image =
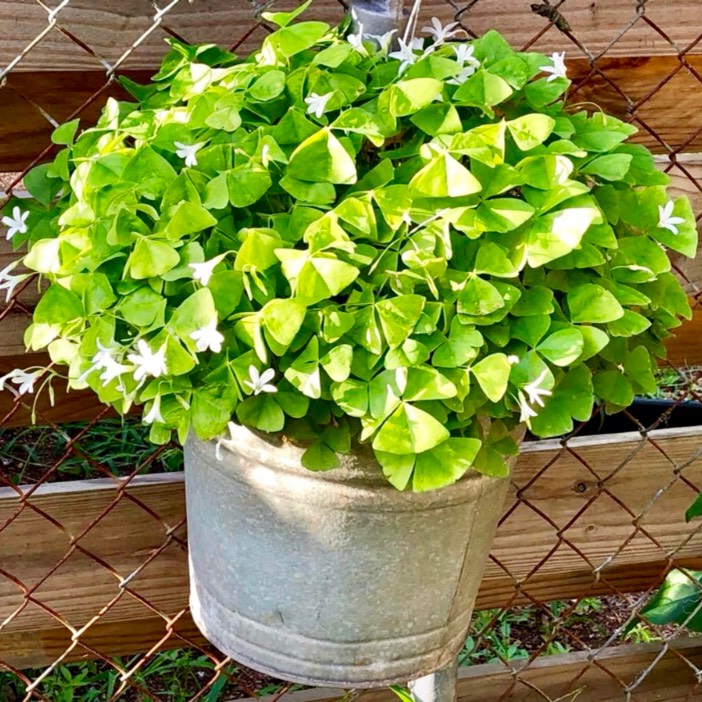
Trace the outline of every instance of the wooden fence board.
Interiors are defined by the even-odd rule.
[[[501,664],[484,664],[459,669],[457,688],[457,702],[484,702],[489,699],[504,702],[576,702],[619,702],[625,698],[624,685],[632,683],[660,652],[662,645],[656,643],[613,647],[597,657],[598,665],[589,662],[587,653],[581,652],[542,657],[528,664],[523,661],[515,661],[509,666]],[[702,645],[696,639],[683,639],[673,643],[672,650],[664,654],[651,673],[634,692],[632,698],[639,702],[700,702],[702,693],[696,691],[697,683],[693,669],[685,660],[696,666],[702,665]],[[343,690],[324,688],[286,694],[287,702],[329,702],[346,698]],[[390,689],[356,691],[353,702],[394,702],[397,698]],[[257,702],[274,702],[272,697],[256,698]],[[240,702],[253,702],[252,697]]]
[[[702,84],[698,76],[702,75],[702,56],[691,56],[684,62],[674,57],[602,58],[593,68],[585,61],[569,61],[569,76],[573,81],[571,103],[584,102],[594,103],[606,111],[625,120],[631,118],[640,131],[632,139],[658,153],[667,153],[672,150],[695,152],[702,151],[702,123],[697,103]]]
[[[510,512],[500,527],[478,599],[478,608],[491,608],[588,595],[638,591],[658,583],[668,562],[667,554],[690,537],[675,555],[676,562],[691,567],[702,567],[702,537],[696,525],[686,525],[682,515],[697,493],[691,485],[702,486],[702,428],[652,432],[656,444],[642,444],[638,435],[587,437],[569,443],[580,459],[549,441],[530,445],[521,456],[513,477],[512,500],[520,487],[522,503]],[[79,547],[32,595],[75,627],[83,626],[114,598],[118,598],[95,629],[89,628],[85,639],[105,654],[116,655],[141,650],[166,635],[166,621],[118,584],[127,577],[156,550],[164,550],[129,582],[129,589],[150,602],[156,610],[172,618],[187,606],[187,556],[179,539],[184,538],[183,480],[181,473],[135,478],[115,506],[116,482],[109,480],[58,483],[42,486],[30,497],[19,515],[16,491],[6,488],[0,489],[0,524],[13,520],[1,533],[3,547],[0,556],[0,623],[8,618],[23,603],[22,588],[1,573],[11,573],[29,589],[68,553],[73,542]],[[48,664],[63,652],[71,632],[34,603],[0,628],[0,660],[23,666]],[[679,480],[647,511],[647,505],[661,488],[674,478],[675,465],[683,465],[688,484]],[[193,635],[192,622],[186,617],[178,620],[177,630]],[[608,477],[620,463],[638,450],[634,459],[613,476]],[[109,513],[83,536],[78,538],[89,524],[108,509]],[[599,480],[610,492],[593,500]],[[529,486],[530,481],[547,464],[546,476]],[[591,572],[612,557],[598,578]],[[177,539],[168,540],[169,527],[176,528]],[[632,521],[645,510],[637,530]],[[521,582],[521,595],[515,595],[514,582]],[[549,560],[531,573],[549,552]],[[85,654],[77,647],[69,657]],[[622,509],[616,500],[623,502],[631,512]],[[144,503],[159,519],[141,507]]]
[[[659,153],[667,153],[671,149],[702,152],[702,139],[698,97],[702,84],[696,76],[702,74],[702,56],[689,56],[684,65],[675,57],[604,58],[598,61],[594,70],[586,59],[569,60],[569,74],[574,80],[573,102],[592,102],[625,119],[629,117],[636,105],[636,125],[642,130],[632,138]],[[88,123],[93,122],[108,95],[125,98],[125,93],[114,83],[109,84],[103,71],[58,71],[54,62],[51,71],[10,72],[0,93],[0,171],[22,170],[48,146],[51,125],[42,111],[58,122],[63,121],[84,105],[95,93],[102,92],[81,114]],[[127,73],[138,81],[146,81],[151,72],[138,71]],[[660,89],[648,98],[661,85]]]
[[[22,171],[51,145],[50,137],[53,127],[46,115],[58,123],[65,121],[81,108],[80,113],[84,126],[95,123],[108,97],[126,100],[131,98],[116,82],[108,80],[104,72],[94,71],[77,72],[51,70],[22,73],[11,72],[7,77],[5,84],[0,90],[0,172]],[[124,74],[139,82],[147,82],[152,72],[135,72],[129,71]]]
[[[57,26],[23,57],[16,70],[34,70],[52,66],[59,70],[87,70],[100,68],[100,58],[114,65],[129,46],[138,40],[154,23],[154,11],[150,4],[139,0],[123,0],[118,3],[96,3],[92,0],[73,0],[56,15]],[[646,18],[665,29],[662,35],[636,15],[636,4],[631,0],[569,0],[558,8],[583,48],[596,56],[608,47],[608,56],[675,55],[691,44],[699,34],[697,0],[676,0],[673,12],[669,3],[647,3]],[[125,68],[150,68],[158,63],[163,53],[163,39],[172,33],[191,42],[212,42],[231,47],[250,28],[255,26],[251,3],[226,0],[208,0],[194,4],[182,1],[164,16],[160,27],[146,38],[124,63]],[[582,51],[568,37],[549,25],[549,20],[533,12],[531,0],[497,0],[449,3],[445,0],[425,0],[419,28],[434,14],[445,22],[452,20],[458,8],[467,8],[460,14],[464,25],[477,34],[496,27],[517,47],[523,47],[542,31],[547,30],[536,42],[537,49],[548,52],[565,48],[582,57]],[[0,66],[6,65],[22,52],[47,26],[47,11],[32,0],[0,0],[0,36],[4,37],[0,51]],[[338,0],[317,0],[307,16],[334,22],[341,18],[342,8]],[[242,52],[250,50],[263,37],[263,30],[257,30],[241,47]],[[69,38],[68,33],[90,48],[91,53]],[[296,2],[277,2],[276,7],[295,6]],[[701,53],[700,45],[692,45],[690,53]]]

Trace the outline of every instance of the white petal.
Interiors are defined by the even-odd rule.
[[[272,380],[275,376],[275,369],[269,368],[263,372],[260,377],[259,383],[262,385]]]

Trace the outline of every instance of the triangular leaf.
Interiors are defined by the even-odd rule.
[[[475,194],[482,189],[480,182],[465,166],[448,154],[444,154],[435,157],[414,176],[410,183],[410,188],[418,194],[430,197],[460,197]]]
[[[357,176],[355,162],[334,134],[328,129],[320,129],[317,133],[308,138],[297,147],[290,157],[290,161],[287,167],[287,173],[290,177],[309,182],[341,184],[352,184],[356,182]]]
[[[430,449],[446,440],[450,435],[447,429],[430,414],[403,401],[383,425],[374,439],[373,444],[374,450],[397,454],[407,454],[420,453]]]

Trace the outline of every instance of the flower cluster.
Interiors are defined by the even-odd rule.
[[[47,283],[25,338],[30,350],[48,349],[52,369],[16,370],[0,379],[0,388],[26,395],[61,371],[71,389],[89,388],[121,413],[140,405],[153,441],[218,438],[232,421],[305,444],[304,465],[315,470],[332,469],[354,440],[370,444],[387,479],[399,489],[429,490],[453,483],[469,470],[505,476],[517,426],[525,425],[537,436],[558,436],[589,418],[596,403],[614,413],[654,386],[655,359],[665,354],[664,340],[691,308],[671,269],[667,249],[692,257],[698,244],[694,217],[687,199],[670,197],[647,149],[627,141],[635,128],[611,116],[566,109],[567,73],[564,53],[515,52],[496,31],[466,42],[460,26],[432,20],[421,36],[375,35],[296,20],[299,10],[264,14],[279,29],[266,37],[257,53],[244,61],[214,46],[189,46],[176,40],[150,85],[122,81],[137,102],[109,100],[97,125],[79,132],[77,120],[60,126],[52,139],[63,147],[52,163],[39,166],[26,181],[32,198],[7,202],[1,220],[13,245],[29,247],[25,257],[0,271],[0,287],[10,298],[33,272]]]

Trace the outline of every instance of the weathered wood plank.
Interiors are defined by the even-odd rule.
[[[80,421],[92,421],[98,419],[118,416],[117,412],[101,403],[96,394],[90,390],[72,391],[68,392],[64,381],[57,379],[52,383],[56,401],[51,404],[48,392],[42,392],[36,396],[27,394],[18,400],[9,392],[0,392],[0,423],[3,429],[8,428],[26,427],[35,424],[39,426]],[[0,357],[0,373],[6,373],[17,367],[26,368],[39,365],[46,365],[48,357],[38,354],[29,354],[20,358],[14,357]],[[134,412],[140,411],[135,407]]]
[[[633,682],[662,651],[662,644],[643,644],[612,647],[597,657],[597,664],[588,660],[588,653],[582,652],[542,657],[532,662],[516,661],[511,665],[486,664],[459,669],[457,688],[457,702],[542,702],[548,699],[557,702],[619,702],[625,698],[624,686]],[[640,702],[696,702],[702,698],[702,693],[697,692],[697,682],[691,664],[698,667],[702,661],[702,646],[696,639],[683,639],[673,642],[671,650],[663,655],[651,672],[636,689],[632,698]],[[346,698],[344,690],[322,688],[286,694],[286,702],[329,702]],[[357,691],[353,699],[364,702],[393,702],[397,699],[392,691],[387,689]],[[256,698],[258,702],[274,702],[272,697]],[[252,697],[241,702],[254,702]]]
[[[94,71],[79,72],[46,70],[42,72],[19,73],[11,72],[0,89],[0,171],[22,171],[51,146],[50,137],[53,126],[48,118],[57,123],[67,121],[78,109],[84,126],[94,124],[108,97],[126,100],[131,98],[115,80],[109,80],[104,72]],[[147,82],[152,72],[125,72],[128,76],[139,82]],[[49,159],[53,151],[48,151],[42,160]]]
[[[698,303],[694,310],[693,318],[677,328],[675,337],[669,340],[667,345],[668,357],[666,364],[670,364],[679,368],[702,365],[702,308]]]
[[[509,506],[499,530],[477,603],[481,609],[614,592],[640,591],[660,581],[672,552],[678,565],[702,567],[702,536],[694,525],[684,524],[683,514],[697,493],[691,485],[702,486],[701,428],[652,432],[653,443],[642,444],[639,435],[600,436],[572,440],[569,451],[561,450],[556,441],[528,445],[515,470]],[[11,573],[22,586],[0,575],[0,622],[10,619],[0,629],[0,659],[16,665],[46,665],[62,653],[71,632],[34,602],[11,618],[24,601],[22,587],[31,588],[61,561],[60,567],[33,593],[33,597],[78,629],[116,598],[96,629],[89,628],[86,643],[95,634],[95,647],[106,655],[141,650],[166,632],[164,621],[131,593],[147,599],[157,611],[173,618],[187,607],[187,557],[185,549],[183,483],[181,474],[135,478],[121,495],[112,480],[42,485],[22,506],[14,489],[0,489],[0,526],[12,520],[1,532],[0,572]],[[150,555],[154,559],[121,589],[119,581],[130,576]],[[689,463],[683,470],[688,483],[674,479],[676,467]],[[674,484],[650,506],[654,496],[672,480]],[[192,635],[192,624],[184,617],[178,624]],[[634,453],[636,458],[619,470],[615,469]],[[104,512],[106,516],[81,534]],[[598,482],[607,490],[599,496]],[[109,638],[119,630],[119,641]],[[545,476],[533,480],[544,469]],[[599,577],[592,571],[600,566]],[[77,648],[72,655],[85,653]]]
[[[496,27],[517,47],[527,46],[542,32],[535,45],[540,50],[548,52],[565,48],[582,57],[584,50],[597,55],[606,49],[611,56],[671,55],[679,53],[692,43],[699,33],[696,0],[676,0],[674,12],[670,3],[649,3],[643,8],[646,18],[663,29],[665,34],[659,33],[637,14],[634,0],[570,0],[558,9],[570,26],[570,37],[552,27],[548,19],[533,12],[531,0],[496,0],[474,3],[464,2],[450,3],[445,0],[425,0],[419,28],[434,14],[446,22],[453,19],[458,9],[462,23],[476,35]],[[48,65],[58,70],[89,70],[101,68],[101,59],[111,65],[119,62],[125,51],[139,40],[154,24],[154,7],[142,0],[123,0],[119,3],[96,3],[90,0],[73,0],[55,16],[56,24],[17,64],[17,70],[44,70]],[[153,68],[164,53],[163,39],[172,34],[191,42],[211,42],[226,46],[236,45],[256,24],[252,4],[227,0],[209,0],[205,3],[193,4],[181,1],[161,18],[159,25],[125,60],[122,66],[132,68]],[[0,51],[0,66],[7,65],[25,50],[47,27],[47,11],[31,0],[1,0],[0,5],[0,36],[4,37]],[[343,7],[337,0],[318,0],[307,16],[335,22],[342,17]],[[263,29],[256,29],[240,46],[241,53],[251,50],[263,37]],[[276,8],[295,6],[296,1],[276,2]],[[689,51],[700,54],[700,45],[693,45]],[[577,37],[581,49],[570,38]]]
[[[114,605],[100,617],[100,626],[86,634],[84,642],[110,653],[114,644],[121,653],[145,650],[166,633],[166,621],[142,603],[141,597],[151,602],[164,617],[176,617],[187,605],[187,558],[183,542],[185,536],[182,474],[140,477],[123,494],[118,491],[118,483],[110,479],[45,485],[29,500],[40,512],[27,505],[12,522],[20,505],[13,489],[0,489],[0,525],[8,525],[2,530],[3,548],[0,557],[0,570],[15,576],[22,585],[0,576],[0,621],[4,621],[24,603],[22,588],[32,588],[69,553],[67,558],[47,581],[32,593],[32,598],[49,606],[54,614],[76,628],[80,628],[117,597]],[[39,605],[32,602],[14,619],[0,628],[0,659],[24,666],[47,664],[65,650],[72,632]],[[151,557],[158,550],[158,557],[135,575],[135,571]],[[85,652],[79,646],[68,658],[80,658]],[[121,581],[133,575],[126,587],[120,587]],[[192,624],[183,622],[186,631],[192,633]]]
[[[644,144],[657,153],[668,153],[672,150],[702,152],[702,123],[697,98],[702,84],[695,74],[702,75],[702,56],[689,56],[684,65],[675,57],[605,58],[597,61],[594,68],[585,60],[580,59],[569,61],[570,74],[574,81],[572,102],[592,102],[625,119],[633,119],[640,131],[632,140]],[[96,96],[80,113],[86,124],[93,123],[107,96],[125,97],[124,93],[115,82],[109,82],[103,72],[95,71],[76,72],[51,70],[52,71],[10,72],[0,94],[0,171],[22,170],[48,146],[51,127],[46,115],[58,122],[63,121]],[[150,72],[130,72],[130,77],[145,82]]]
[[[702,152],[702,122],[696,100],[702,85],[699,77],[702,73],[702,56],[690,56],[684,61],[672,57],[602,58],[592,66],[586,61],[576,60],[569,62],[569,76],[573,81],[570,102],[595,103],[606,111],[623,119],[632,121],[641,130],[632,139],[658,153],[677,151]]]

